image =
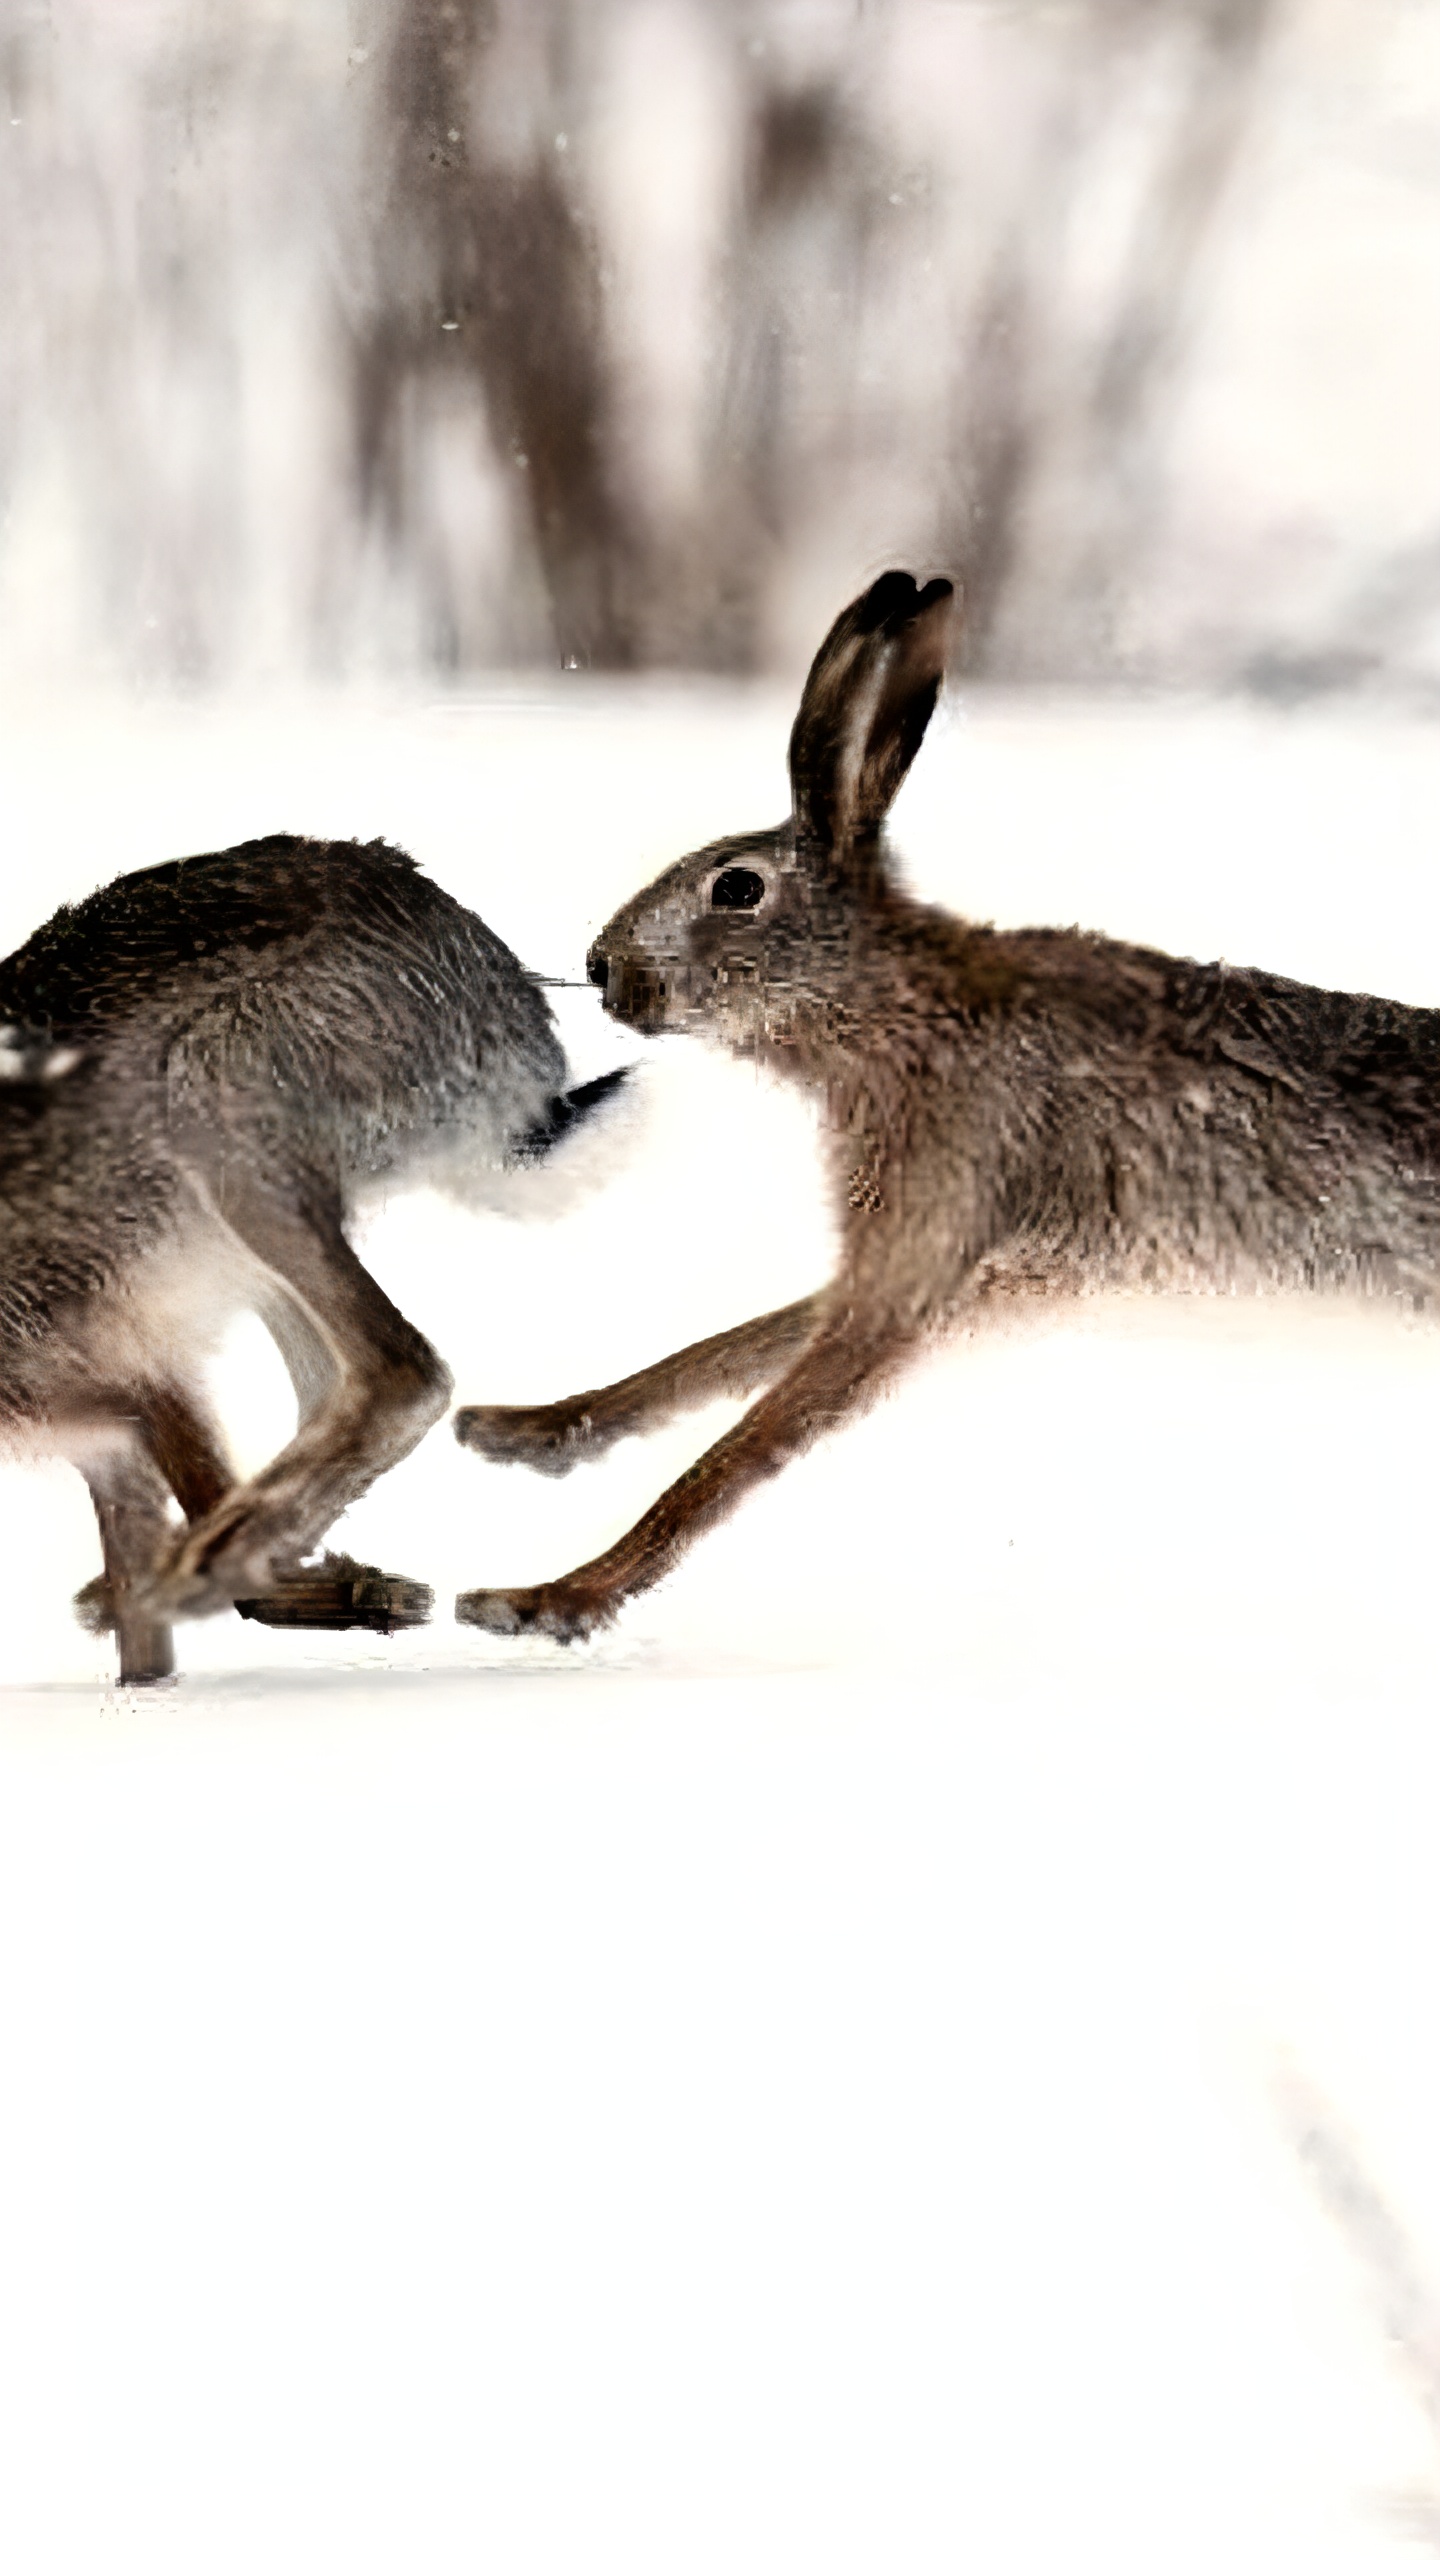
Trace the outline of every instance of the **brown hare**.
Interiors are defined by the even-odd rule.
[[[449,1402],[447,1368],[369,1276],[346,1239],[347,1217],[369,1187],[466,1176],[549,1147],[618,1077],[565,1093],[565,1062],[540,985],[481,923],[390,847],[276,837],[126,876],[58,914],[0,967],[0,1450],[57,1447],[85,1474],[98,1515],[106,1571],[78,1600],[87,1624],[117,1632],[122,1680],[154,1680],[172,1669],[172,1620],[231,1606],[274,1623],[391,1628],[424,1620],[432,1592],[337,1556],[301,1563],[341,1510],[414,1446]],[[251,1483],[234,1483],[200,1379],[200,1356],[238,1307],[255,1309],[274,1335],[298,1395],[298,1434]],[[172,1495],[189,1525],[170,1528]]]
[[[808,1087],[820,1102],[841,1234],[839,1270],[817,1295],[697,1344],[614,1386],[543,1408],[466,1408],[455,1419],[460,1440],[490,1459],[557,1472],[712,1398],[766,1391],[606,1554],[541,1587],[464,1594],[460,1618],[499,1633],[535,1627],[564,1642],[591,1633],[659,1579],[698,1535],[821,1433],[863,1407],[929,1339],[1045,1301],[1097,1291],[1359,1291],[1433,1307],[1440,1264],[1440,1013],[1166,956],[1074,930],[994,931],[907,898],[888,869],[881,823],[929,722],[945,663],[951,587],[891,572],[840,615],[811,668],[790,743],[794,814],[780,827],[720,841],[684,858],[617,913],[593,945],[589,968],[610,1014],[644,1032],[693,1031]]]

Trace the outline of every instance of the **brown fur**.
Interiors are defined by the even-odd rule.
[[[464,1410],[456,1432],[485,1456],[557,1471],[714,1394],[765,1388],[748,1412],[607,1553],[547,1586],[464,1595],[461,1618],[499,1632],[535,1626],[565,1642],[605,1623],[754,1485],[874,1395],[929,1339],[1016,1306],[1102,1291],[1357,1291],[1432,1310],[1440,1271],[1440,1014],[1147,951],[1074,931],[1000,933],[918,905],[888,875],[880,822],[924,733],[941,674],[951,591],[890,572],[841,616],[815,659],[791,742],[794,815],[781,827],[707,847],[681,861],[611,919],[590,956],[609,1011],[643,1031],[694,1030],[799,1081],[820,1099],[842,1236],[840,1268],[817,1297],[680,1353],[617,1386],[546,1408]]]

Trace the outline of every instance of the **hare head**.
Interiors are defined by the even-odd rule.
[[[919,587],[908,573],[888,572],[834,622],[811,667],[790,741],[793,812],[784,823],[763,832],[724,838],[683,858],[614,916],[591,948],[587,967],[611,1014],[641,1032],[696,1031],[743,1051],[788,1044],[814,1006],[830,1002],[853,975],[853,939],[866,911],[888,898],[881,847],[882,822],[925,733],[943,675],[953,590],[944,578]]]

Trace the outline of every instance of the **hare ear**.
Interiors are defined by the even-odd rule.
[[[811,667],[790,741],[790,763],[798,844],[842,860],[856,847],[873,847],[879,826],[923,738],[943,677],[953,593],[950,581],[936,578],[921,588],[907,572],[887,572],[834,622]]]

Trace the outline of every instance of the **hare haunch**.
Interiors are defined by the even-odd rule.
[[[888,873],[881,822],[925,731],[942,675],[952,591],[890,572],[840,616],[814,661],[791,738],[793,816],[779,828],[724,840],[684,858],[616,915],[594,943],[589,966],[610,1014],[644,1032],[694,1031],[803,1084],[820,1099],[842,1239],[839,1271],[818,1295],[693,1346],[615,1386],[542,1409],[463,1409],[456,1433],[484,1456],[556,1472],[713,1397],[767,1390],[614,1547],[587,1565],[539,1588],[465,1594],[458,1614],[497,1633],[535,1626],[562,1641],[589,1634],[662,1576],[690,1542],[818,1435],[863,1406],[929,1338],[1014,1313],[1022,1302],[1107,1290],[1353,1290],[1434,1308],[1440,1271],[1440,1012],[1316,989],[1252,971],[1178,960],[1074,930],[995,931],[915,903]]]
[[[430,1590],[332,1556],[304,1569],[300,1562],[342,1510],[417,1443],[448,1403],[451,1378],[435,1351],[386,1298],[345,1241],[346,1216],[368,1186],[465,1175],[543,1149],[618,1078],[565,1094],[565,1062],[541,988],[483,925],[390,847],[276,837],[126,876],[56,916],[0,967],[0,1448],[59,1447],[84,1473],[98,1513],[106,1571],[78,1600],[87,1624],[117,1632],[122,1680],[158,1679],[172,1668],[171,1620],[230,1606],[279,1624],[398,1626],[425,1619]],[[200,1380],[201,1356],[235,1308],[259,1313],[285,1358],[300,1408],[297,1436],[251,1483],[234,1483]],[[172,1495],[189,1525],[169,1527]]]

